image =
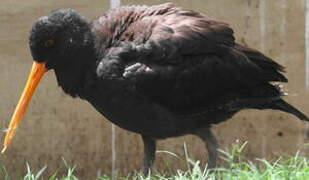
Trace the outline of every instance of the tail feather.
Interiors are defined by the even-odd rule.
[[[280,110],[294,115],[300,119],[305,121],[309,121],[309,118],[304,114],[294,107],[288,103],[283,100],[284,99],[278,99],[280,100],[273,101],[272,104],[272,109]]]
[[[278,110],[289,113],[297,117],[301,120],[305,121],[309,121],[309,118],[304,114],[294,107],[279,97],[274,97],[272,98],[255,98],[245,99],[234,101],[229,104],[227,104],[227,108],[232,111],[237,111],[243,109],[269,109]]]
[[[266,74],[269,78],[269,81],[273,81],[288,82],[288,79],[281,73],[284,72],[285,72],[284,67],[276,62],[270,58],[266,56],[260,52],[256,50],[255,50],[238,44],[234,47],[244,53],[251,61],[262,69],[263,69],[266,77]]]

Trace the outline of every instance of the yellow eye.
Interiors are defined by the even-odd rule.
[[[51,40],[46,40],[44,44],[44,46],[48,48],[53,46],[55,44],[54,40],[49,39]]]

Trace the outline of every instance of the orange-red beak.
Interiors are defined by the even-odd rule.
[[[26,110],[27,106],[29,103],[35,89],[44,73],[48,70],[45,66],[45,63],[34,61],[33,64],[32,68],[30,73],[25,87],[16,107],[8,128],[6,134],[4,141],[4,148],[3,148],[1,153],[4,153],[7,148],[11,142],[14,135],[22,117]]]

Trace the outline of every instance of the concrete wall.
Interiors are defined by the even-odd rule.
[[[58,88],[54,74],[50,72],[45,75],[36,92],[12,144],[4,155],[0,155],[0,160],[9,172],[13,172],[17,175],[23,173],[27,162],[35,169],[48,165],[46,174],[57,171],[61,173],[64,168],[62,157],[71,165],[76,165],[77,174],[86,178],[94,177],[99,173],[111,174],[113,165],[117,173],[128,173],[139,168],[142,150],[142,144],[138,135],[116,128],[115,150],[111,148],[111,124],[98,113],[85,101],[70,98]],[[285,99],[309,116],[309,92],[305,86],[305,0],[292,1],[284,0],[190,0],[174,0],[179,6],[200,11],[210,16],[227,22],[234,28],[237,41],[262,51],[282,64],[287,67],[287,75],[290,81],[285,87],[291,95]],[[51,1],[31,0],[24,1],[10,0],[2,0],[0,8],[0,20],[1,24],[0,33],[0,108],[0,128],[7,127],[10,118],[25,83],[32,62],[28,47],[28,33],[33,22],[39,17],[56,8],[74,8],[89,18],[93,18],[99,15],[110,6],[109,0],[77,0],[71,1],[55,0]],[[250,158],[262,157],[271,158],[294,153],[298,151],[308,155],[308,149],[303,145],[306,141],[304,134],[306,125],[290,115],[275,111],[265,111],[247,110],[238,114],[231,120],[213,127],[213,131],[219,139],[220,147],[224,149],[237,140],[248,141],[246,155]],[[158,150],[166,150],[183,155],[183,143],[186,142],[190,156],[195,159],[205,159],[206,152],[200,140],[192,136],[174,138],[158,142]],[[166,168],[164,160],[174,167],[182,167],[182,163],[169,155],[158,154],[155,168],[162,169]],[[168,1],[124,0],[121,4],[158,4]],[[114,153],[116,160],[112,162],[112,152]]]

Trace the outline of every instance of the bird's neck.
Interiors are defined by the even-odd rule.
[[[75,50],[71,57],[68,59],[66,59],[66,63],[59,67],[55,67],[54,70],[57,78],[58,84],[65,92],[73,97],[79,97],[83,98],[83,95],[87,88],[90,86],[91,82],[95,81],[95,71],[97,56],[95,51],[94,42],[94,36],[90,30],[84,34],[84,38],[88,41],[87,45],[82,46]]]

